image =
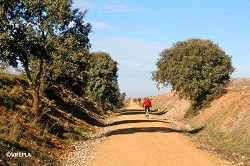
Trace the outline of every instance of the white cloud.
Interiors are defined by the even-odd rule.
[[[112,57],[115,60],[120,64],[119,66],[121,70],[119,71],[125,71],[123,72],[131,71],[135,71],[132,75],[136,72],[140,72],[142,73],[146,72],[149,73],[154,70],[155,70],[156,66],[155,63],[158,57],[159,52],[161,52],[164,48],[164,44],[145,40],[131,38],[127,38],[105,37],[94,37],[96,38],[91,38],[92,44],[92,51],[101,51],[108,52]]]
[[[159,43],[152,41],[139,39],[133,38],[125,38],[119,37],[121,38],[115,37],[94,37],[91,39],[94,48],[101,48],[113,50],[118,50],[122,53],[127,52],[133,52],[135,53],[130,55],[137,55],[143,54],[143,56],[147,56],[146,55],[151,53],[157,51],[157,50],[162,51],[164,47],[165,43]],[[144,55],[145,52],[149,52],[145,54]]]
[[[118,30],[120,29],[116,27],[106,23],[102,22],[91,22],[91,23],[93,26],[93,28],[100,29],[114,30]]]
[[[131,13],[140,12],[152,12],[150,9],[137,7],[132,7],[125,4],[124,3],[123,1],[111,0],[101,1],[97,3],[94,3],[89,0],[73,0],[73,5],[74,7],[84,9],[84,10],[87,9],[95,10],[95,12],[105,12],[110,13],[133,12]]]
[[[77,8],[85,9],[89,9],[94,7],[95,5],[95,4],[89,1],[85,0],[74,0],[73,2],[73,6]]]
[[[103,5],[103,12],[142,12],[149,11],[148,9],[144,8],[135,8],[129,7],[119,3],[112,3],[108,4],[107,3],[104,7]]]

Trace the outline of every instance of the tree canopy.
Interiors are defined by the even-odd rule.
[[[199,108],[205,102],[212,99],[216,95],[222,91],[221,86],[230,78],[230,74],[235,70],[232,66],[231,57],[224,52],[217,44],[214,44],[211,40],[195,39],[195,38],[184,41],[180,41],[173,44],[171,48],[168,48],[162,51],[158,60],[156,64],[158,69],[152,73],[152,79],[157,82],[158,87],[160,85],[167,86],[171,85],[173,89],[179,93],[181,97],[187,98],[191,100],[195,109]]]
[[[90,47],[88,36],[92,26],[89,23],[85,24],[83,18],[86,12],[81,12],[77,9],[72,9],[72,0],[45,0],[41,1],[19,0],[0,0],[1,5],[0,10],[0,60],[16,68],[20,65],[27,75],[32,92],[34,102],[33,103],[32,112],[37,113],[39,104],[39,89],[44,76],[45,66],[52,60],[56,61],[63,57],[69,57],[76,53],[83,52]]]
[[[117,70],[118,72],[118,66],[117,68],[118,63],[112,59],[108,53],[102,52],[92,52],[90,55],[90,64],[88,72],[89,74],[88,84],[87,89],[87,93],[94,99],[100,103],[108,108],[112,108],[112,105],[116,105],[119,101],[120,95],[124,96],[126,94],[120,94],[117,77],[118,78]]]

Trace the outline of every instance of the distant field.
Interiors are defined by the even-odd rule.
[[[250,78],[232,78],[231,77],[230,82],[228,86],[229,89],[237,89],[241,88],[239,89],[250,87]]]

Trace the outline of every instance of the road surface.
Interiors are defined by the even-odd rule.
[[[152,116],[148,119],[145,118],[143,110],[137,105],[131,101],[130,105],[122,115],[118,116],[112,127],[112,131],[107,134],[107,138],[102,143],[100,147],[98,148],[94,158],[89,165],[92,166],[226,166],[227,164],[207,152],[197,148],[194,143],[189,140],[189,138],[180,131],[173,129],[171,125]]]

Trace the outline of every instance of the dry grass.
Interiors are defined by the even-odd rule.
[[[46,146],[45,147],[43,142],[42,135],[39,135],[42,129],[37,130],[37,124],[29,125],[23,121],[23,116],[20,112],[16,112],[6,111],[2,110],[0,116],[0,144],[1,160],[7,165],[32,165],[35,163],[41,165],[46,165],[46,163],[54,163],[54,160],[46,153],[48,150]],[[26,153],[30,153],[32,157],[7,157],[5,154],[9,152],[14,153],[22,152]]]
[[[41,113],[38,117],[30,113],[32,103],[32,97],[27,87],[27,82],[22,77],[5,74],[0,74],[0,165],[58,165],[59,163],[60,156],[67,151],[72,148],[72,144],[77,141],[83,141],[88,139],[90,134],[95,133],[95,129],[94,125],[102,125],[102,116],[98,109],[95,105],[86,99],[76,97],[74,101],[71,97],[65,98],[49,99],[45,96],[41,96]],[[14,153],[19,152],[23,152],[30,153],[32,157],[9,157],[5,155],[8,152]],[[68,92],[66,96],[72,96]]]
[[[196,117],[189,121],[193,126],[197,126],[206,125],[206,130],[200,136],[204,138],[205,137],[209,140],[208,142],[214,146],[215,146],[218,151],[227,153],[225,154],[236,161],[250,164],[250,150],[249,152],[250,143],[250,87],[242,90],[232,90],[227,94],[223,96],[219,99],[213,102],[210,107],[204,110]]]
[[[178,120],[184,119],[183,118],[186,112],[190,107],[190,102],[186,100],[182,99],[181,99],[173,92],[153,97],[152,98],[152,110],[160,109],[160,112],[167,112],[162,116],[165,118],[174,118]]]
[[[202,146],[213,150],[218,152],[228,159],[235,163],[243,165],[250,165],[250,120],[250,79],[240,78],[242,79],[233,79],[227,88],[229,92],[211,103],[210,107],[200,111],[198,115],[190,119],[183,119],[185,112],[189,109],[180,109],[183,108],[188,108],[186,101],[178,101],[171,93],[160,96],[156,96],[153,101],[157,107],[162,108],[169,110],[169,112],[162,116],[169,118],[173,118],[189,124],[194,128],[197,128],[205,126],[204,130],[193,136],[196,140],[203,144]]]

